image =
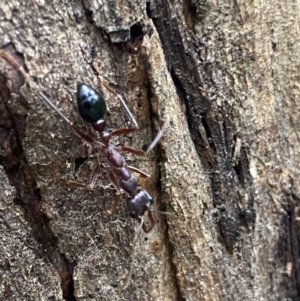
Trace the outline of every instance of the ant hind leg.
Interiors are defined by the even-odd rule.
[[[122,192],[117,179],[113,172],[110,172],[109,174],[109,178],[112,183],[116,189],[118,191],[119,195],[118,194],[113,205],[108,211],[108,213],[112,215],[116,213],[121,196]]]

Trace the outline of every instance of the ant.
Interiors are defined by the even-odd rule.
[[[111,140],[112,137],[127,134],[132,132],[138,130],[138,124],[122,96],[114,91],[110,86],[102,81],[100,82],[104,87],[118,98],[130,117],[135,127],[131,128],[121,128],[108,132],[106,128],[106,123],[104,117],[106,113],[106,104],[104,98],[95,90],[89,86],[83,83],[78,83],[77,88],[77,102],[79,114],[83,120],[91,124],[92,128],[100,134],[100,142],[83,132],[65,116],[43,92],[39,88],[30,76],[16,60],[9,54],[3,50],[0,50],[0,56],[9,62],[14,68],[20,72],[29,86],[41,96],[44,102],[58,114],[60,118],[68,124],[80,138],[92,145],[98,152],[103,152],[109,163],[111,170],[109,174],[110,180],[120,194],[126,192],[128,196],[125,204],[130,216],[138,221],[140,225],[138,232],[142,229],[146,234],[154,227],[155,221],[149,207],[153,204],[153,199],[147,191],[138,185],[137,179],[132,172],[138,173],[142,177],[146,179],[149,175],[134,167],[128,166],[124,158]],[[123,147],[122,150],[138,155],[146,155],[152,150],[162,137],[166,126],[166,121],[162,128],[158,132],[156,136],[146,151],[139,150],[129,147]],[[73,183],[72,185],[80,186],[92,189],[95,184],[97,176],[100,171],[100,166],[98,162],[91,173],[90,183],[86,185],[79,183]],[[147,211],[151,227],[147,228],[144,221],[144,216]]]

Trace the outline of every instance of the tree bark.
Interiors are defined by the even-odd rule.
[[[129,154],[123,154],[128,163],[150,174],[152,178],[138,181],[155,199],[154,209],[168,214],[154,213],[156,225],[150,233],[140,235],[132,258],[132,245],[138,224],[128,216],[123,203],[127,196],[123,195],[116,214],[111,215],[109,211],[117,196],[108,179],[109,167],[104,157],[85,143],[52,111],[44,104],[41,98],[6,60],[0,57],[0,85],[1,89],[0,118],[1,165],[0,266],[1,279],[0,300],[275,300],[300,300],[299,237],[298,233],[300,192],[299,177],[300,150],[299,145],[299,28],[297,24],[300,8],[295,2],[268,1],[263,3],[235,1],[113,1],[28,1],[23,4],[13,0],[1,3],[0,46],[24,67],[39,86],[65,115],[87,133],[93,132],[79,117],[75,103],[76,83],[83,82],[102,92],[109,108],[106,120],[109,130],[131,126],[130,120],[118,100],[102,86],[99,79],[103,78],[114,90],[123,95],[138,121],[139,132],[114,139],[116,146],[128,145],[138,148],[148,145],[165,121],[169,121],[163,139],[148,157],[137,158]],[[62,179],[87,183],[93,166],[98,159],[101,163],[101,172],[93,191],[68,186]],[[134,266],[130,285],[124,290],[119,289],[125,284],[130,266]]]

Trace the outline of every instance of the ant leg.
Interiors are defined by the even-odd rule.
[[[56,111],[59,116],[84,140],[89,143],[95,146],[98,150],[102,148],[102,145],[98,142],[88,135],[84,133],[67,118],[52,102],[40,89],[36,83],[35,83],[31,77],[17,61],[9,54],[3,50],[0,50],[0,57],[2,57],[7,61],[17,70],[21,73],[25,80],[33,90],[42,97],[43,101],[55,111]]]
[[[119,100],[125,109],[127,113],[131,119],[136,129],[139,129],[138,124],[134,116],[130,110],[123,97],[119,94],[113,89],[105,82],[100,74],[101,74],[101,72],[98,67],[98,66],[93,65],[93,66],[98,74],[98,78],[100,82],[101,85],[105,87],[108,91],[116,96]]]
[[[121,194],[121,188],[119,184],[118,179],[112,171],[109,174],[109,178],[112,183],[118,192],[119,193]]]
[[[145,151],[128,146],[123,146],[121,150],[124,151],[126,151],[136,155],[143,156],[147,156],[150,151],[152,150],[162,137],[163,133],[161,135],[157,135],[155,139],[151,142],[150,146],[148,147],[146,151]]]
[[[121,151],[125,151],[136,155],[142,156],[146,156],[146,152],[142,150],[137,149],[127,146],[123,146],[121,149]]]
[[[136,128],[123,128],[121,129],[113,130],[110,134],[110,136],[118,136],[126,134],[133,132],[137,130]]]
[[[93,169],[91,173],[90,180],[89,184],[86,184],[74,181],[70,181],[63,179],[59,179],[62,181],[67,184],[67,185],[81,188],[85,188],[91,190],[94,188],[96,181],[98,175],[100,171],[100,166],[98,162]]]
[[[43,92],[39,92],[40,96],[43,98],[44,102],[60,116],[62,120],[64,120],[75,132],[78,136],[87,142],[93,145],[97,149],[102,148],[102,146],[100,142],[96,141],[91,137],[83,132],[72,122],[57,108],[54,104]]]
[[[166,124],[165,122],[163,126],[158,132],[156,136],[148,147],[145,153],[147,155],[157,144],[163,136],[165,130]]]
[[[147,228],[144,222],[143,221],[143,216],[142,219],[139,217],[136,218],[139,224],[140,223],[142,226],[142,228],[145,233],[147,233],[151,231],[155,224],[155,221],[151,212],[151,211],[148,210],[148,217],[151,225],[150,226],[147,230]]]
[[[145,153],[147,155],[157,144],[161,139],[162,138],[166,128],[169,124],[170,121],[169,118],[168,116],[164,123],[162,127],[158,132],[156,136],[148,147]]]
[[[101,79],[100,78],[100,83],[110,92],[116,96],[118,98],[125,109],[127,113],[130,117],[136,129],[140,128],[139,127],[137,122],[134,116],[130,110],[123,97],[115,91],[107,84]]]
[[[150,175],[144,172],[137,168],[130,166],[128,166],[128,169],[133,172],[138,173],[142,178],[146,178],[150,177]]]
[[[141,150],[137,149],[127,146],[123,146],[121,150],[124,151],[126,151],[132,153],[136,155],[145,156],[147,156],[150,151],[154,148],[163,136],[165,129],[169,122],[169,120],[167,120],[164,124],[163,126],[158,132],[156,136],[148,147],[146,151]]]
[[[111,209],[108,210],[109,215],[110,214],[114,214],[116,212],[121,196],[122,191],[121,190],[121,186],[120,188],[118,180],[112,171],[109,173],[109,177],[113,185],[114,185],[117,190],[119,194],[116,199]]]
[[[151,224],[150,229],[149,227],[148,232],[151,231],[155,224],[155,222],[152,212],[148,210],[148,217]],[[147,232],[143,227],[143,229],[147,234]]]

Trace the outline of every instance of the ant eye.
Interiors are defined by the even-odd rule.
[[[153,198],[152,198],[148,201],[150,202],[150,206],[153,205],[153,201],[154,203]]]
[[[135,211],[131,211],[129,214],[131,218],[137,218],[137,213]]]

